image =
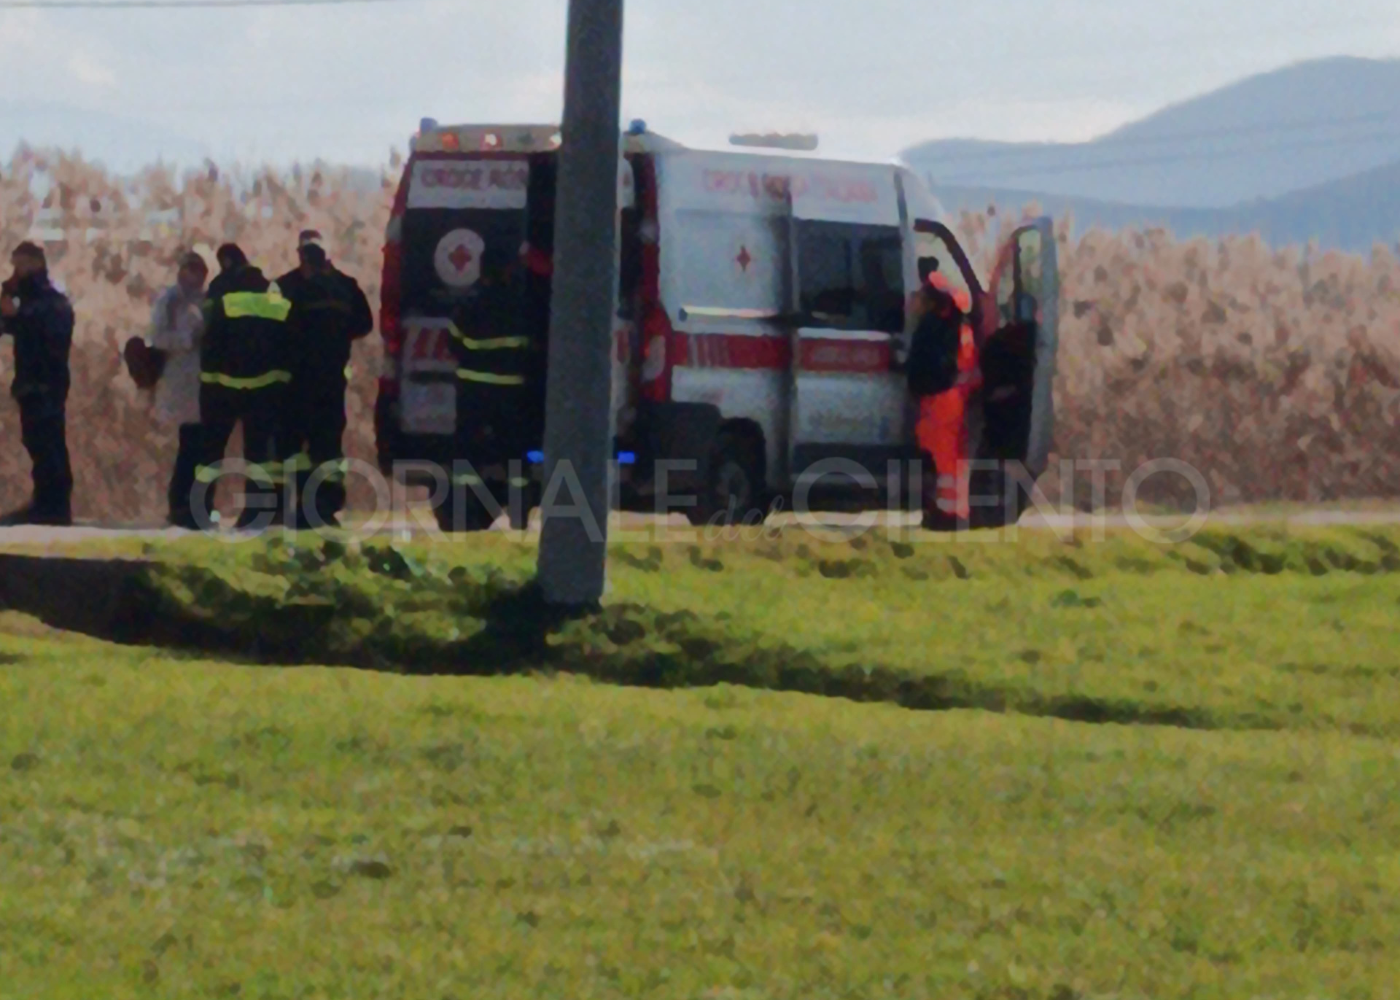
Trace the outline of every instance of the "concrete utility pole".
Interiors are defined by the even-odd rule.
[[[604,592],[611,450],[611,349],[616,307],[621,65],[623,42],[623,0],[570,0],[562,142],[559,159],[552,312],[548,358],[545,446],[545,485],[538,576],[545,601],[556,606],[583,607],[598,603]]]

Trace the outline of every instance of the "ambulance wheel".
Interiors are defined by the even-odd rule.
[[[495,520],[486,504],[470,487],[454,486],[448,490],[446,498],[434,506],[434,515],[440,530],[446,533],[465,533],[486,531],[491,528]]]
[[[744,435],[722,432],[717,438],[707,464],[706,475],[695,506],[689,509],[688,518],[697,527],[758,525],[767,517],[762,443]]]

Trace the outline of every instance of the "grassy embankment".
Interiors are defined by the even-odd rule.
[[[1395,957],[1400,706],[1389,696],[1400,668],[1394,636],[1400,532],[1215,533],[1170,550],[1123,538],[1073,547],[1041,535],[1012,545],[828,546],[797,537],[748,545],[619,549],[609,612],[596,620],[549,627],[510,596],[532,553],[506,539],[350,551],[193,543],[166,550],[144,593],[191,643],[269,658],[396,664],[424,673],[559,670],[646,685],[735,681],[979,711],[922,712],[729,686],[670,692],[600,686],[578,676],[461,678],[240,665],[55,633],[11,612],[0,617],[0,996],[840,997],[1385,996],[1400,976]],[[1084,725],[1067,719],[1170,721],[1178,726]]]

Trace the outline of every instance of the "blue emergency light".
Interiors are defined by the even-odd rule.
[[[637,458],[635,453],[631,452],[621,452],[615,457],[619,464],[624,465],[632,465],[636,464]],[[528,452],[526,456],[528,462],[533,465],[539,465],[544,463],[545,457],[543,452],[538,450]]]

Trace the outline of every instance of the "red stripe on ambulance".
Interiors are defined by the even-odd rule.
[[[747,370],[785,370],[790,366],[792,354],[789,340],[784,336],[766,336],[706,333],[702,334],[676,334],[670,346],[672,365],[680,367],[735,369]]]
[[[801,345],[800,361],[801,371],[818,373],[873,374],[888,372],[891,367],[891,348],[889,342],[804,339]]]

